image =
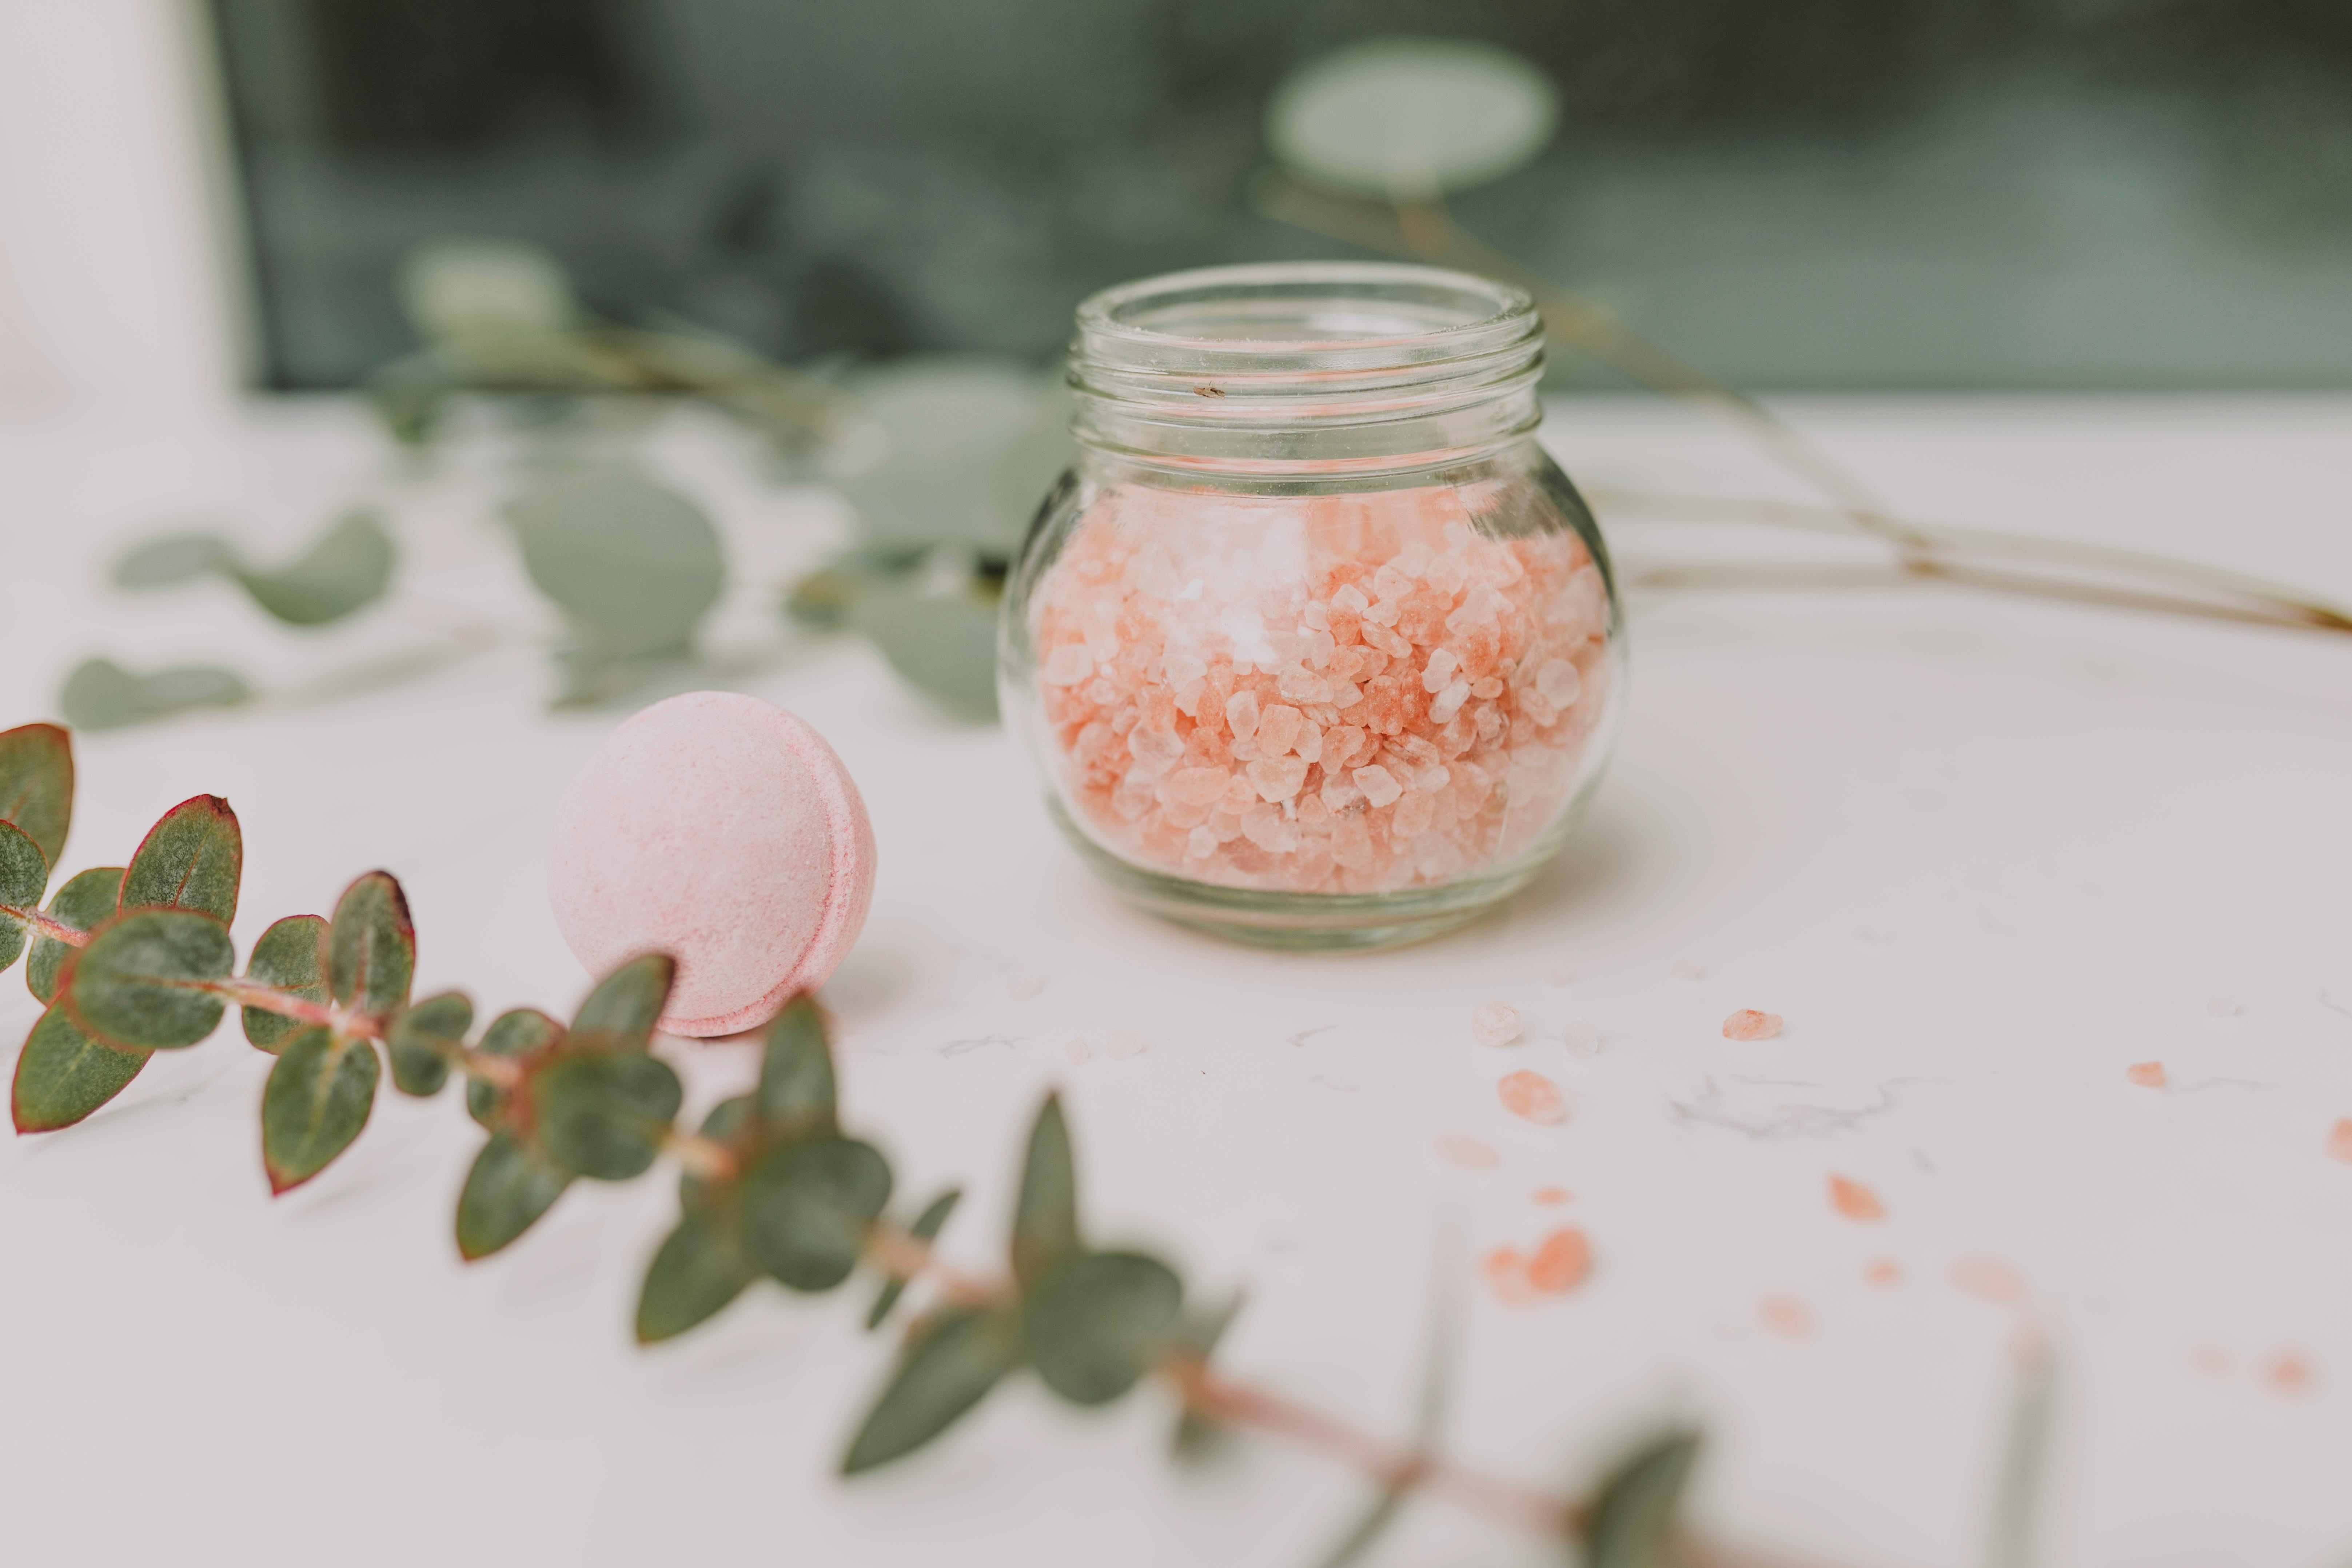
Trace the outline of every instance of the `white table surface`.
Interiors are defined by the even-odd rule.
[[[2062,1568],[2320,1568],[2352,1555],[2352,1167],[2324,1150],[2352,1102],[2352,645],[1945,592],[1696,595],[1635,607],[1629,722],[1592,816],[1570,852],[1507,912],[1425,947],[1366,957],[1274,956],[1215,943],[1125,911],[1052,834],[1026,768],[997,731],[937,717],[861,645],[785,633],[772,590],[840,525],[826,496],[762,486],[724,437],[686,426],[656,451],[721,510],[736,568],[706,677],[790,706],[832,739],[866,794],[881,850],[872,921],[826,996],[842,1021],[845,1115],[890,1151],[908,1197],[964,1183],[946,1251],[976,1268],[994,1264],[1028,1115],[1048,1084],[1069,1098],[1091,1226],[1164,1249],[1202,1290],[1247,1288],[1224,1365],[1391,1436],[1408,1426],[1433,1268],[1455,1270],[1466,1302],[1450,1451],[1529,1484],[1579,1485],[1616,1442],[1670,1415],[1701,1418],[1712,1436],[1695,1505],[1713,1531],[1860,1568],[1952,1568],[1979,1562],[2018,1333],[2046,1331],[2061,1366],[2043,1563]],[[1306,1568],[1365,1489],[1321,1459],[1257,1441],[1197,1475],[1165,1463],[1163,1394],[1079,1416],[1020,1385],[914,1462],[849,1486],[830,1470],[890,1352],[853,1327],[865,1289],[811,1302],[758,1287],[714,1325],[651,1353],[628,1342],[636,1277],[674,1209],[669,1181],[577,1188],[510,1254],[467,1268],[448,1239],[453,1199],[479,1134],[455,1103],[384,1097],[361,1144],[310,1187],[272,1203],[257,1157],[257,1105],[268,1062],[228,1027],[201,1048],[168,1054],[83,1127],[0,1146],[0,1556],[12,1563],[1184,1564]],[[488,515],[496,462],[478,448],[395,499],[406,566],[388,605],[316,635],[273,628],[219,584],[136,600],[102,585],[113,550],[162,526],[214,519],[264,548],[383,483],[387,457],[348,408],[278,406],[208,430],[19,425],[0,430],[0,726],[45,717],[75,659],[221,658],[273,689],[253,708],[78,739],[81,786],[66,868],[120,862],[163,808],[202,790],[233,801],[248,841],[240,942],[380,864],[404,879],[420,928],[419,986],[568,1012],[585,984],[545,909],[542,840],[556,792],[623,712],[550,712],[539,611]],[[2172,550],[2352,595],[2352,405],[1893,402],[1792,405],[1804,425],[1918,515]],[[1715,426],[1658,405],[1569,403],[1548,429],[1572,472],[1593,484],[1797,494]],[[1507,1306],[1475,1278],[1475,1257],[1570,1222],[1591,1237],[1593,1276],[1566,1298]],[[1429,1502],[1388,1543],[1387,1563],[1536,1563],[1539,1544]],[[1494,1086],[1524,1066],[1570,1092],[1565,1126],[1515,1121]],[[678,1047],[697,1109],[746,1080],[744,1047]],[[2003,1305],[1954,1285],[1968,1258],[2014,1268],[2025,1297]],[[1498,999],[1527,1016],[1523,1044],[1476,1045],[1470,1011]],[[1889,1216],[1857,1225],[1825,1201],[1832,1173],[1869,1184]],[[1782,1038],[1735,1045],[1719,1022],[1750,1005],[1787,1017]],[[15,974],[0,985],[0,1050],[37,1016]],[[1454,1169],[1433,1148],[1449,1132],[1490,1143],[1496,1169]],[[1630,521],[1612,531],[1620,556],[1655,555],[1664,530]],[[451,626],[510,639],[451,662]],[[1803,1334],[1768,1322],[1769,1299],[1801,1307]],[[2135,1087],[2126,1066],[2154,1058],[2171,1087]],[[1562,1042],[1580,1019],[1603,1047],[1580,1060]]]

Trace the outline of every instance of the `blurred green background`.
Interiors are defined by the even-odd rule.
[[[1066,340],[1073,302],[1100,285],[1178,266],[1348,253],[1349,247],[1258,215],[1249,201],[1268,91],[1293,68],[1351,41],[1396,34],[1490,41],[1528,57],[1558,82],[1560,131],[1536,162],[1456,200],[1461,225],[1732,381],[1758,389],[2177,389],[2352,385],[2352,7],[2338,0],[899,0],[859,6],[758,0],[214,0],[262,308],[266,380],[281,389],[344,386],[415,344],[394,284],[400,258],[419,242],[456,235],[528,239],[560,257],[590,309],[613,321],[716,331],[785,361],[977,350],[1045,364]]]

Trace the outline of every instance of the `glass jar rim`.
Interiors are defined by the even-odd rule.
[[[1515,285],[1459,271],[1404,263],[1308,261],[1223,266],[1160,275],[1101,290],[1079,304],[1071,361],[1079,378],[1088,367],[1116,372],[1280,375],[1327,372],[1437,369],[1539,342],[1543,328],[1530,294]]]

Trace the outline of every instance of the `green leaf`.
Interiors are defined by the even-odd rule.
[[[1085,1252],[1067,1255],[1025,1295],[1021,1329],[1029,1357],[1048,1386],[1075,1404],[1096,1405],[1119,1397],[1166,1355],[1181,1308],[1181,1283],[1169,1267],[1145,1255],[1119,1252]]]
[[[1011,1244],[1012,1267],[1024,1290],[1037,1284],[1059,1259],[1078,1247],[1074,1163],[1066,1126],[1057,1096],[1049,1096],[1040,1110],[1028,1142],[1024,1176],[1016,1205]]]
[[[777,1140],[837,1136],[835,1077],[825,1021],[814,995],[803,992],[787,1004],[767,1030],[756,1101],[764,1133]]]
[[[314,1025],[286,1044],[270,1070],[263,1099],[262,1138],[264,1159],[274,1195],[308,1181],[341,1154],[363,1130],[373,1106],[382,1070],[373,1043]]]
[[[330,931],[327,952],[330,991],[334,1001],[374,1018],[385,1017],[407,1003],[413,976],[415,950],[414,929],[402,889],[390,873],[377,869],[357,879],[339,899]]]
[[[460,1257],[470,1262],[499,1251],[516,1240],[551,1207],[573,1177],[509,1131],[494,1132],[474,1162],[460,1197],[455,1225]]]
[[[116,565],[112,578],[117,587],[142,590],[182,584],[215,572],[231,570],[234,556],[223,540],[210,535],[174,535],[153,540],[131,549]]]
[[[488,1028],[478,1048],[486,1055],[528,1062],[555,1050],[565,1038],[562,1026],[544,1013],[524,1007],[501,1014]],[[467,1087],[467,1112],[483,1127],[495,1130],[505,1114],[507,1095],[503,1090],[480,1079],[469,1078]]]
[[[280,621],[305,627],[338,620],[382,596],[389,583],[395,556],[393,544],[376,512],[362,508],[344,514],[301,557],[270,573],[236,568],[233,574],[260,607]]]
[[[721,589],[724,569],[719,536],[707,518],[688,500],[629,468],[605,465],[545,478],[510,503],[506,513],[520,542],[527,571],[539,589],[567,614],[584,652],[600,660],[622,659],[683,651]]]
[[[176,1048],[197,1043],[212,1032],[226,1007],[220,996],[205,987],[227,979],[234,966],[235,950],[226,926],[209,915],[191,910],[150,909],[123,911],[102,923],[68,967],[62,985],[64,1000],[78,1026],[107,1043],[127,1049]]]
[[[47,912],[52,921],[86,932],[118,910],[120,884],[124,873],[121,868],[99,868],[81,871],[61,887],[51,899]],[[46,1004],[54,1000],[58,983],[66,963],[76,949],[70,944],[53,938],[35,936],[27,962],[27,984],[34,995]],[[0,944],[5,944],[5,932],[0,932]]]
[[[669,994],[676,973],[675,960],[661,954],[646,954],[626,963],[602,980],[576,1012],[570,1032],[574,1048],[593,1051],[645,1051]]]
[[[708,1320],[730,1304],[758,1274],[741,1247],[735,1205],[726,1204],[688,1211],[656,1253],[645,1279],[635,1316],[635,1335],[640,1343],[651,1343],[675,1336]]]
[[[936,1237],[960,1200],[961,1189],[950,1188],[938,1196],[921,1213],[908,1230],[908,1235],[917,1241],[929,1243]],[[878,1328],[895,1307],[908,1282],[906,1278],[894,1274],[887,1279],[869,1313],[866,1324],[868,1331]]]
[[[1186,1311],[1171,1336],[1170,1353],[1206,1364],[1240,1309],[1244,1298],[1236,1292],[1213,1310]],[[1179,1461],[1190,1462],[1203,1458],[1214,1450],[1225,1428],[1188,1405],[1181,1415],[1171,1439],[1171,1451]]]
[[[892,1181],[887,1161],[870,1145],[848,1139],[818,1139],[783,1144],[762,1156],[743,1176],[744,1245],[756,1265],[792,1289],[811,1293],[833,1289],[847,1278],[859,1259],[869,1228],[888,1200]]]
[[[1276,160],[1317,185],[1398,205],[1424,202],[1499,179],[1534,158],[1553,138],[1559,120],[1559,89],[1542,68],[1520,56],[1482,42],[1385,37],[1342,47],[1307,64],[1282,82],[1267,102],[1266,141]]]
[[[560,262],[541,247],[515,241],[487,239],[438,239],[418,246],[403,259],[398,276],[399,298],[411,322],[427,340],[446,343],[506,333],[553,334],[571,328],[578,313],[570,283]]]
[[[1681,1431],[1666,1434],[1638,1449],[1604,1477],[1587,1510],[1584,1540],[1585,1568],[1667,1568],[1677,1508],[1701,1441],[1697,1433]]]
[[[886,1386],[860,1428],[843,1462],[843,1472],[851,1476],[897,1459],[928,1443],[978,1404],[987,1392],[1021,1361],[1021,1345],[1017,1319],[1008,1310],[951,1306],[930,1315],[916,1325]]]
[[[11,822],[38,847],[46,862],[54,868],[62,853],[72,815],[75,773],[68,731],[52,724],[34,723],[0,732],[0,821]]]
[[[0,822],[0,969],[14,963],[27,942],[27,928],[24,918],[38,910],[50,870],[46,858],[34,840],[12,824]]]
[[[420,1002],[395,1015],[387,1026],[385,1041],[395,1087],[407,1095],[427,1097],[437,1094],[445,1083],[474,1019],[471,1000],[461,993],[445,993]]]
[[[323,1006],[329,1000],[325,956],[330,924],[320,916],[298,914],[273,922],[255,944],[247,963],[247,979]],[[300,1020],[264,1008],[246,1005],[241,1010],[242,1025],[248,1041],[259,1049],[275,1053],[289,1036],[306,1026]]]
[[[570,1051],[533,1074],[530,1080],[539,1140],[550,1158],[578,1175],[605,1181],[628,1180],[644,1173],[656,1159],[682,1101],[682,1089],[675,1071],[659,1058],[640,1051]]]
[[[969,717],[992,720],[998,716],[994,662],[999,612],[994,602],[982,603],[971,593],[931,595],[905,584],[878,586],[859,599],[850,612],[856,626],[877,645],[901,677],[949,708]]]
[[[228,706],[244,700],[251,694],[249,685],[234,671],[213,666],[175,667],[142,677],[105,658],[90,658],[77,666],[68,675],[59,696],[59,708],[66,719],[78,729],[101,731],[126,727],[194,708]]]
[[[856,411],[830,458],[831,478],[858,516],[865,542],[885,549],[954,543],[1003,558],[1015,552],[1051,479],[1075,457],[1060,380],[1013,361],[972,356],[902,358],[850,378]]]
[[[173,807],[151,828],[131,858],[121,886],[121,909],[166,908],[188,910],[207,914],[225,924],[234,921],[241,879],[243,847],[238,820],[226,800],[207,795],[193,797]]]
[[[53,1005],[37,1021],[16,1061],[12,1091],[12,1116],[19,1133],[53,1131],[77,1123],[99,1109],[128,1085],[146,1064],[150,1052],[118,1050],[94,1039],[75,1025],[62,1005]]]

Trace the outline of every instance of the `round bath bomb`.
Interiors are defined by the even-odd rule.
[[[819,985],[846,955],[867,914],[877,851],[856,786],[826,741],[793,714],[746,695],[709,691],[684,694],[643,710],[614,732],[564,792],[556,809],[550,858],[550,899],[558,925],[575,955],[595,975],[649,951],[671,953],[679,968],[660,1028],[696,1037],[732,1033],[764,1022],[794,993]]]

